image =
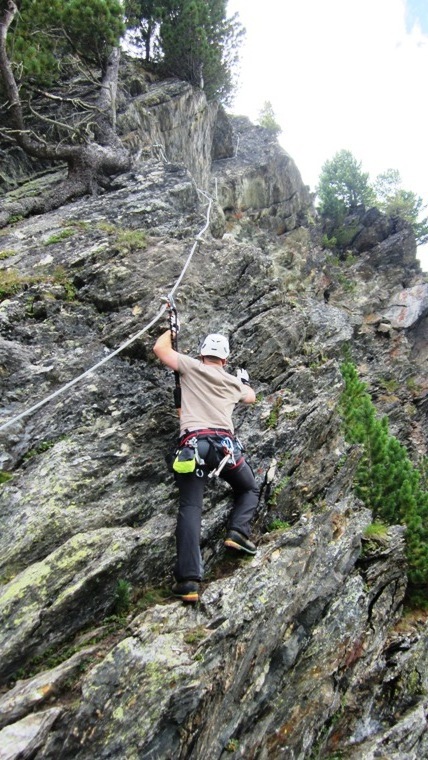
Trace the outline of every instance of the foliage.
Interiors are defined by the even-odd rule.
[[[138,596],[137,605],[138,610],[143,611],[156,604],[162,604],[170,598],[171,594],[169,589],[162,587],[150,587],[143,590],[143,592]]]
[[[400,388],[400,384],[397,379],[393,378],[379,378],[379,387],[385,389],[386,393],[392,394],[396,392]]]
[[[53,448],[56,442],[55,440],[51,440],[47,441],[43,441],[39,443],[36,447],[30,450],[24,455],[23,460],[26,461],[32,458]]]
[[[128,581],[124,579],[119,579],[117,583],[115,594],[115,604],[114,609],[116,614],[120,616],[125,614],[129,611],[131,604],[132,589],[132,585]]]
[[[290,523],[286,521],[284,521],[280,519],[274,519],[268,524],[267,529],[268,532],[281,531],[285,530],[289,528],[290,528]]]
[[[14,32],[8,40],[9,54],[15,68],[15,76],[20,79],[30,76],[42,81],[50,80],[58,74],[63,60],[68,54],[76,55],[85,62],[103,67],[112,48],[117,46],[124,30],[122,6],[120,0],[36,0],[22,0],[17,16],[13,24]]]
[[[138,32],[145,49],[146,60],[153,57],[160,64],[165,73],[179,77],[198,87],[203,87],[209,99],[219,99],[227,102],[233,90],[233,70],[237,60],[239,44],[243,33],[243,28],[237,20],[237,14],[227,19],[227,0],[165,0],[161,2],[144,2],[144,0],[127,0],[125,7],[127,25],[134,33],[134,38],[138,43]],[[151,51],[152,41],[157,40],[153,56]]]
[[[0,260],[4,260],[12,257],[17,254],[16,250],[12,249],[7,249],[5,250],[0,250]]]
[[[145,230],[136,230],[124,228],[116,228],[116,245],[124,252],[133,252],[139,250],[144,250],[147,246],[147,236]]]
[[[321,170],[317,192],[320,203],[320,213],[325,217],[333,219],[336,223],[340,223],[348,212],[355,209],[359,206],[373,205],[375,197],[373,191],[368,182],[368,173],[362,172],[361,163],[357,161],[350,151],[342,150],[335,154],[331,160],[326,161]]]
[[[343,224],[341,220],[338,219],[333,230],[334,234],[330,237],[326,234],[323,235],[322,240],[322,247],[331,250],[339,249],[346,250],[352,243],[359,229],[358,224]],[[349,259],[349,251],[346,259]]]
[[[401,523],[406,524],[406,551],[408,563],[408,572],[410,584],[416,589],[426,586],[428,579],[428,492],[422,487],[420,474],[410,461],[405,448],[388,430],[388,421],[386,417],[378,419],[365,384],[359,380],[356,368],[350,361],[345,361],[341,368],[345,383],[345,388],[340,401],[340,407],[343,419],[346,438],[351,443],[362,444],[363,453],[356,472],[355,489],[358,496],[373,511],[375,518],[390,524]]]
[[[116,225],[106,222],[102,222],[97,225],[99,230],[106,232],[111,240],[111,244],[124,253],[131,253],[138,250],[144,250],[147,246],[147,235],[145,230],[120,227]]]
[[[373,185],[369,184],[368,173],[363,172],[360,164],[349,151],[343,150],[335,154],[333,158],[324,164],[321,171],[317,192],[320,203],[320,214],[331,221],[332,226],[323,239],[323,247],[328,248],[344,248],[353,241],[355,227],[343,225],[345,217],[359,206],[375,206],[388,216],[404,220],[411,226],[418,244],[422,244],[428,241],[428,217],[421,216],[427,207],[420,196],[402,187],[400,173],[394,169],[390,169],[378,175]]]
[[[107,178],[130,167],[130,152],[121,142],[115,130],[116,102],[116,89],[120,57],[118,45],[123,28],[123,10],[121,0],[71,0],[48,2],[44,0],[22,0],[19,8],[13,0],[0,0],[0,105],[0,134],[15,142],[29,155],[39,159],[65,162],[68,167],[68,177],[56,185],[56,192],[23,198],[18,204],[6,204],[5,217],[9,224],[18,210],[26,216],[33,211],[49,210],[93,190],[98,184],[107,185]],[[45,104],[50,101],[58,107],[53,118]],[[101,69],[97,73],[94,64]]]
[[[37,281],[37,278],[33,278],[29,277],[25,278],[20,275],[15,269],[4,269],[0,271],[0,301],[13,295],[21,291],[30,282]]]
[[[131,41],[138,47],[144,49],[144,59],[148,62],[153,58],[153,47],[155,36],[159,29],[159,25],[161,18],[158,0],[125,0],[124,4],[127,28],[131,33]]]
[[[54,269],[51,280],[54,283],[59,285],[63,288],[65,300],[68,302],[72,302],[76,299],[77,291],[75,286],[65,268],[61,266],[58,266]]]
[[[386,536],[388,531],[388,527],[383,523],[378,521],[370,524],[366,527],[364,531],[364,537],[369,538],[375,537],[382,538]]]
[[[263,106],[259,113],[258,124],[263,127],[267,129],[277,135],[282,132],[281,127],[276,120],[275,114],[272,105],[270,101],[265,101]]]
[[[284,476],[279,482],[273,490],[268,499],[268,503],[270,508],[276,507],[277,505],[278,498],[282,491],[287,485],[290,479],[290,476]],[[285,528],[290,526],[285,522],[281,527],[278,523],[283,521],[278,521],[276,527],[271,526],[277,521],[273,520],[270,524],[269,530],[275,530],[281,528],[279,527]]]
[[[56,233],[55,233],[46,240],[42,243],[47,246],[60,242],[73,236],[76,231],[72,228],[66,228]]]
[[[234,752],[238,750],[239,746],[239,740],[235,738],[231,738],[226,743],[224,748],[226,752],[234,753]]]
[[[402,188],[400,173],[394,169],[388,169],[387,171],[377,176],[374,185],[374,190],[376,194],[376,206],[387,215],[393,217],[397,217],[409,223],[413,230],[416,240],[418,244],[423,244],[428,241],[428,217],[420,218],[422,213],[426,210],[427,206],[423,204],[423,199],[411,191],[406,190]]]
[[[337,238],[334,236],[329,237],[327,234],[323,234],[321,242],[322,248],[326,249],[333,250],[337,247]]]
[[[272,429],[276,428],[278,424],[279,417],[280,411],[283,405],[284,401],[283,396],[278,396],[275,400],[266,422],[267,428]]]
[[[344,291],[349,293],[354,292],[356,288],[356,284],[354,280],[348,278],[340,272],[339,272],[337,276],[337,280],[340,285]]]
[[[201,625],[198,626],[187,631],[183,639],[185,643],[190,644],[199,644],[207,635],[207,630]]]

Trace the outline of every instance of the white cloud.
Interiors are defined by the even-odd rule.
[[[233,109],[256,120],[264,101],[271,100],[277,120],[283,129],[280,141],[296,162],[304,181],[314,189],[323,163],[343,148],[351,151],[372,178],[388,168],[399,169],[405,188],[414,191],[428,202],[428,172],[427,121],[425,104],[426,74],[428,70],[428,37],[421,32],[420,25],[415,24],[409,34],[406,30],[406,0],[360,0],[356,3],[345,0],[254,0],[229,0],[229,14],[237,12],[248,33],[242,50],[240,86]]]

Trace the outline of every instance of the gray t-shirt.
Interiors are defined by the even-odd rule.
[[[246,398],[248,387],[242,383],[237,377],[230,374],[220,365],[206,365],[201,361],[179,353],[178,358],[178,364],[181,381],[181,406],[180,427],[181,435],[186,431],[208,428],[220,428],[234,432],[232,417],[233,410],[236,404]]]

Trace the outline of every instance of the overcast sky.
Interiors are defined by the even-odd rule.
[[[428,56],[428,0],[305,0],[228,0],[229,16],[236,11],[247,32],[241,51],[240,83],[232,112],[248,115],[255,122],[265,101],[270,101],[282,130],[279,141],[298,166],[304,182],[315,190],[322,165],[341,149],[349,149],[372,179],[390,167],[401,173],[403,187],[418,194],[428,204],[428,113],[427,102]],[[418,251],[424,268],[428,270],[428,245]]]

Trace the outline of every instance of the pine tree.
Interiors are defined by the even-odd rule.
[[[164,70],[168,73],[180,77],[205,90],[208,99],[217,99],[227,102],[233,89],[233,67],[237,59],[239,43],[243,30],[235,16],[230,19],[226,18],[227,0],[167,0],[159,5],[161,20],[159,34],[160,53]]]
[[[400,173],[397,170],[390,169],[377,176],[374,185],[374,190],[376,194],[376,205],[387,215],[393,217],[397,217],[407,222],[411,227],[415,235],[416,242],[421,245],[428,241],[428,217],[421,218],[422,212],[426,211],[427,207],[424,203],[422,197],[409,190],[405,190],[402,186]]]
[[[58,75],[62,64],[68,55],[78,56],[83,61],[103,68],[113,48],[117,45],[124,30],[123,11],[120,0],[32,0],[22,0],[19,11],[14,20],[14,34],[8,38],[8,51],[11,59],[23,80],[30,75],[41,81],[48,81]]]
[[[262,108],[259,113],[258,124],[272,132],[273,134],[278,135],[282,130],[276,119],[273,107],[270,101],[265,101]]]
[[[424,593],[420,588],[428,583],[428,493],[422,486],[425,482],[408,457],[405,447],[393,436],[389,434],[387,417],[377,418],[376,411],[364,384],[359,379],[355,366],[349,361],[343,364],[341,368],[345,384],[339,403],[346,439],[352,443],[359,443],[362,447],[362,454],[355,476],[355,490],[358,497],[372,510],[375,517],[382,519],[391,524],[401,523],[406,525],[406,554],[408,562],[408,575],[413,595],[416,591],[419,604]]]
[[[362,172],[361,163],[357,161],[349,150],[341,150],[335,154],[331,160],[326,161],[321,170],[317,192],[320,202],[320,211],[323,216],[331,218],[337,223],[343,220],[346,214],[361,205],[365,206],[372,205],[375,199],[374,193],[368,182],[368,173]]]
[[[120,0],[22,0],[19,8],[13,0],[0,0],[0,135],[15,142],[27,155],[46,161],[66,163],[68,176],[55,186],[55,192],[3,204],[1,211],[1,223],[5,224],[18,213],[28,215],[33,212],[47,211],[93,190],[99,185],[107,186],[109,176],[128,170],[130,163],[130,152],[120,141],[115,130],[117,81],[120,57],[118,45],[123,28],[123,8]],[[46,102],[55,102],[57,107],[56,118],[46,118]],[[79,71],[78,96],[72,76]],[[87,73],[86,82],[84,75],[85,63]],[[55,92],[49,91],[54,83]]]
[[[124,7],[125,7],[126,23],[127,28],[132,32],[133,41],[138,47],[142,46],[144,51],[144,59],[148,62],[152,60],[153,56],[153,43],[159,27],[160,17],[159,0],[125,0]]]

